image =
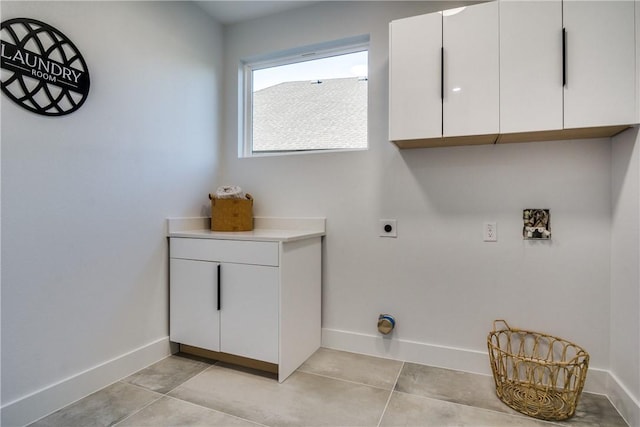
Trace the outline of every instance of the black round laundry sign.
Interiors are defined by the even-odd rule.
[[[90,84],[88,68],[81,54],[73,43],[62,32],[47,24],[30,18],[16,18],[2,22],[0,31],[1,77],[1,89],[11,99],[29,111],[48,116],[59,116],[71,113],[80,108],[88,96]]]

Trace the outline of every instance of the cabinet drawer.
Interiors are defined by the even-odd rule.
[[[265,242],[209,239],[179,238],[170,238],[170,257],[175,258],[222,262],[275,266],[279,266],[279,244],[276,242]]]

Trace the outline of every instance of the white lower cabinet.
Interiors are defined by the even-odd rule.
[[[170,238],[170,341],[212,351],[278,365],[279,380],[283,381],[319,347],[321,336],[320,313],[321,296],[320,292],[321,240],[317,237],[289,242],[272,242],[182,238]]]
[[[170,313],[171,339],[176,342],[213,351],[221,352],[278,364],[278,267],[238,264],[171,258],[170,263],[171,296]]]

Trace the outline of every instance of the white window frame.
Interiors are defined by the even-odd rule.
[[[239,158],[251,157],[276,156],[295,154],[318,153],[367,150],[369,144],[367,131],[367,148],[319,149],[288,151],[284,150],[275,152],[253,152],[252,130],[253,122],[253,88],[252,73],[257,70],[342,55],[370,50],[369,35],[362,35],[288,50],[254,57],[241,61],[241,66],[239,72],[239,100],[238,117],[239,123],[238,154]]]

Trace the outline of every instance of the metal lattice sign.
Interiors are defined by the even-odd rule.
[[[88,67],[82,56],[74,44],[62,32],[47,24],[30,18],[16,18],[2,22],[0,32],[1,64],[1,89],[12,100],[27,110],[46,116],[59,116],[71,113],[80,108],[88,96],[90,84]]]

